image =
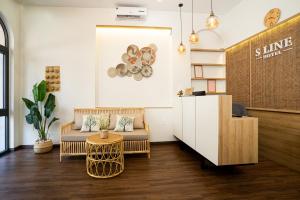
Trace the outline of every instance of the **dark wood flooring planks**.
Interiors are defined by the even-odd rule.
[[[86,174],[85,159],[83,158],[64,159],[62,163],[59,163],[59,149],[55,148],[50,154],[36,155],[29,149],[24,149],[10,153],[0,158],[0,199],[6,200],[15,199],[23,200],[28,199],[128,199],[155,199],[166,199],[170,200],[177,199],[205,199],[209,200],[220,199],[300,199],[300,173],[274,163],[268,160],[260,159],[260,163],[256,165],[250,165],[230,167],[223,167],[219,168],[213,167],[202,169],[200,156],[187,148],[180,149],[179,144],[160,144],[152,145],[152,152],[150,161],[146,155],[134,155],[126,156],[125,161],[125,171],[120,176],[110,179],[95,179],[90,177]]]

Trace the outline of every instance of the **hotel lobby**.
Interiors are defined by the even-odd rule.
[[[300,0],[175,0],[0,0],[0,199],[159,199],[296,199],[300,197]]]

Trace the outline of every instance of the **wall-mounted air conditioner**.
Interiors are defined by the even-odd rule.
[[[117,7],[116,10],[116,18],[119,19],[144,19],[147,15],[147,8],[139,7]]]

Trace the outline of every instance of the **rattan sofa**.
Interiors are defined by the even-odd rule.
[[[69,156],[73,156],[86,155],[86,145],[85,141],[86,137],[92,134],[95,134],[95,132],[89,133],[86,132],[82,133],[78,130],[74,130],[74,121],[69,123],[68,123],[61,126],[60,145],[60,163],[63,157]],[[146,153],[150,159],[150,133],[148,124],[143,119],[144,125],[144,129],[135,129],[134,132],[116,132],[119,134],[123,135],[124,141],[124,154],[142,153]],[[78,109],[74,109],[74,119],[75,115],[94,114],[109,113],[110,115],[114,114],[142,114],[144,119],[144,108],[119,108],[99,107],[101,108],[81,109],[83,108]]]

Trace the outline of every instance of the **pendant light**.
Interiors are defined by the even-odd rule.
[[[180,9],[180,23],[181,37],[181,42],[178,48],[178,52],[182,54],[184,53],[186,49],[182,42],[182,20],[181,9],[183,6],[183,4],[181,3],[178,5]]]
[[[212,0],[211,1],[211,9],[210,14],[206,21],[206,25],[208,29],[213,29],[217,28],[219,24],[219,20],[217,16],[216,17],[213,11],[213,9]]]
[[[192,32],[189,38],[189,41],[193,44],[195,44],[199,42],[199,37],[197,33],[195,33],[194,28],[194,23],[193,25],[194,20],[193,22],[194,18],[193,13],[194,13],[193,10],[194,7],[193,0],[192,1]]]

